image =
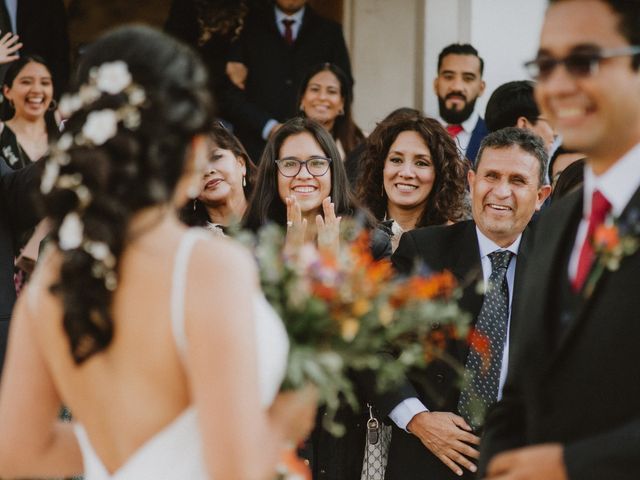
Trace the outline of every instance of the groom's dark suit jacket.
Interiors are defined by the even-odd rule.
[[[538,224],[528,270],[523,280],[526,295],[514,312],[521,324],[514,340],[508,379],[503,398],[489,414],[482,441],[481,472],[495,453],[521,446],[549,442],[560,442],[565,445],[564,457],[570,480],[637,479],[640,474],[640,298],[640,250],[623,259],[617,271],[604,271],[589,299],[571,293],[567,268],[582,210],[582,189],[545,211]],[[640,225],[640,188],[621,215],[621,223]]]
[[[477,283],[483,279],[479,247],[475,224],[472,220],[451,225],[420,228],[404,234],[392,259],[395,268],[401,273],[410,273],[416,260],[423,260],[433,271],[450,270],[464,288],[459,307],[470,313],[474,325],[482,304],[483,296],[477,292]],[[385,416],[404,399],[417,396],[430,410],[457,412],[457,405],[460,391],[457,385],[458,377],[452,367],[443,361],[435,361],[425,370],[416,371],[409,375],[409,381],[400,388],[377,399],[377,407]],[[394,424],[386,474],[386,480],[401,480],[450,479],[459,478],[422,444],[418,438],[405,432]],[[517,258],[513,300],[514,305],[518,300],[518,286],[521,281],[521,273],[527,262],[527,242],[530,236],[526,229],[521,242]],[[449,343],[448,353],[461,364],[465,362],[468,351],[467,341],[463,340]],[[475,478],[468,471],[464,478]],[[514,333],[514,326],[512,321],[510,336]]]

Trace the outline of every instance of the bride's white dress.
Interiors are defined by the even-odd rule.
[[[75,432],[83,455],[85,480],[203,480],[208,479],[201,452],[202,448],[196,412],[192,405],[183,411],[178,417],[147,441],[115,472],[110,474],[105,467],[93,448],[85,430],[79,422],[75,424]],[[280,319],[261,294],[254,299],[255,313],[257,353],[261,402],[264,407],[270,405],[278,391],[285,372],[288,349],[288,341],[286,332]],[[174,336],[179,351],[183,355],[186,349],[186,339],[184,331],[184,294],[188,261],[193,245],[204,232],[194,229],[188,231],[183,237],[177,252],[175,262],[171,302],[171,319]]]

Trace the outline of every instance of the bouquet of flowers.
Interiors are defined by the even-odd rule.
[[[320,401],[325,404],[328,412],[325,425],[333,434],[340,435],[344,428],[332,420],[341,398],[357,407],[353,384],[347,372],[370,369],[376,373],[377,386],[382,392],[401,380],[408,369],[427,365],[433,358],[443,358],[447,339],[467,337],[469,317],[459,309],[456,301],[459,293],[454,277],[448,272],[399,278],[395,275],[389,260],[375,261],[370,253],[368,232],[351,228],[351,238],[343,242],[339,253],[320,251],[311,244],[305,245],[292,256],[285,251],[285,233],[277,226],[269,224],[248,240],[254,250],[259,266],[262,288],[267,299],[283,319],[290,339],[290,352],[284,388],[299,388],[310,382],[318,388]],[[393,355],[380,355],[388,351]]]

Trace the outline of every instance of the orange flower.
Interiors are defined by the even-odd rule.
[[[367,313],[371,310],[371,303],[365,298],[359,298],[352,304],[352,311],[353,315],[357,318],[361,317]]]
[[[487,336],[480,333],[475,329],[471,329],[469,336],[469,342],[470,348],[476,350],[480,354],[482,361],[484,369],[488,370],[490,366],[491,349],[490,340]]]
[[[393,273],[391,262],[387,259],[383,260],[375,261],[366,269],[365,276],[365,281],[372,282],[373,285],[377,285],[386,280],[390,279]]]
[[[618,228],[614,225],[610,225],[602,224],[596,228],[593,238],[594,245],[596,249],[600,250],[611,251],[620,243]]]
[[[336,297],[338,293],[336,289],[328,286],[321,282],[313,282],[312,287],[312,294],[324,300],[331,302]]]
[[[396,291],[392,295],[391,303],[398,308],[411,299],[420,300],[426,300],[438,297],[446,296],[450,296],[456,285],[455,277],[449,271],[445,271],[428,277],[412,277],[403,284],[400,285]]]

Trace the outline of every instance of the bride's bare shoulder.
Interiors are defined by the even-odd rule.
[[[226,237],[203,235],[203,241],[197,242],[194,248],[193,257],[190,267],[190,271],[194,276],[199,277],[211,284],[224,282],[228,280],[244,277],[246,281],[255,282],[257,272],[255,262],[249,250],[236,241]]]

